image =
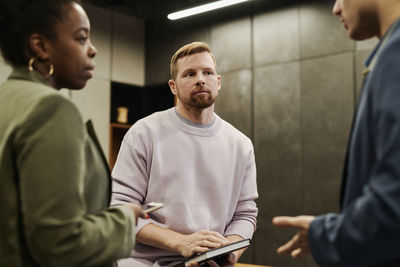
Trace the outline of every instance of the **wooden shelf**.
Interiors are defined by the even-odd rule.
[[[110,147],[109,152],[110,150],[109,161],[110,169],[112,170],[114,166],[115,162],[117,158],[121,143],[126,133],[132,125],[131,124],[111,123],[110,124]]]
[[[273,267],[271,266],[260,265],[246,264],[240,263],[236,263],[235,266],[236,267]]]
[[[132,125],[133,124],[128,124],[116,123],[112,123],[114,122],[110,123],[110,126],[114,128],[127,129],[129,129]]]

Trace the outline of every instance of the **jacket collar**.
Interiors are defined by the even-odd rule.
[[[398,29],[400,25],[400,18],[396,20],[381,38],[378,44],[374,49],[372,53],[367,58],[364,63],[367,69],[366,73],[371,72],[379,55],[379,53],[384,45],[390,37],[392,33]]]
[[[19,66],[17,67],[13,67],[13,69],[11,73],[8,78],[9,79],[14,79],[25,80],[42,83],[43,84],[51,87],[51,86],[48,80],[36,70],[32,71],[29,71],[27,66]]]

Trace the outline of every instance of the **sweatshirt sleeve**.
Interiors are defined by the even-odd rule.
[[[254,152],[253,147],[249,140],[251,148],[248,157],[247,166],[244,173],[243,182],[239,199],[233,218],[231,222],[228,226],[225,231],[225,236],[235,234],[240,236],[246,239],[248,238],[252,238],[254,232],[256,228],[256,220],[258,212],[258,209],[255,201],[258,197],[256,178],[256,168]]]
[[[24,235],[30,253],[37,263],[42,266],[94,266],[110,264],[121,258],[129,255],[134,243],[134,214],[128,207],[114,207],[91,214],[87,213],[84,197],[85,159],[84,155],[86,131],[79,112],[72,102],[57,93],[41,97],[31,111],[27,112],[28,117],[17,126],[14,145],[16,153],[16,167],[19,173],[17,181],[18,184]]]
[[[136,124],[127,132],[123,140],[112,173],[113,180],[111,205],[119,205],[128,202],[134,203],[140,205],[143,203],[147,193],[148,177],[148,170],[147,166],[152,163],[147,163],[147,153],[151,153],[147,150],[145,134],[140,134],[137,130]],[[139,232],[144,226],[150,223],[158,224],[156,222],[150,219],[145,220],[138,217],[138,224],[135,229],[135,233]]]

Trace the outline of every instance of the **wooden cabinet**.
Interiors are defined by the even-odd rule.
[[[124,136],[131,126],[131,124],[110,123],[110,142],[109,157],[109,161],[110,169],[112,170],[118,155],[119,149]]]

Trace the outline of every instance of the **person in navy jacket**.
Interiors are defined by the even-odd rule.
[[[375,36],[381,40],[365,63],[364,80],[350,135],[344,167],[341,200],[341,214],[325,214],[320,216],[274,217],[273,222],[276,226],[297,228],[298,232],[290,241],[278,248],[278,254],[288,253],[294,258],[300,258],[305,255],[311,253],[316,262],[322,266],[387,266],[400,266],[400,104],[400,0],[336,0],[332,12],[338,16],[353,40],[362,40]]]

